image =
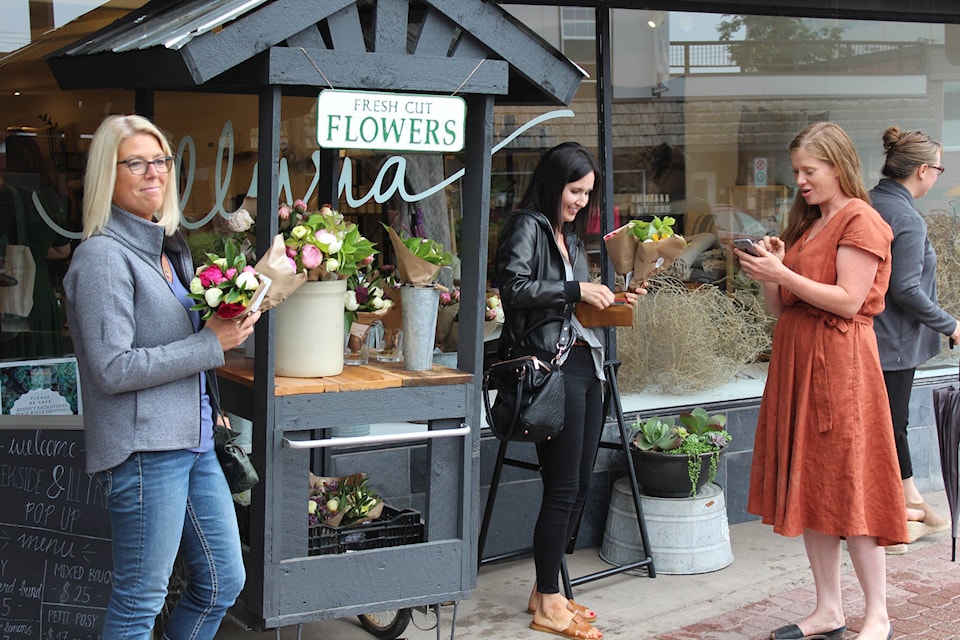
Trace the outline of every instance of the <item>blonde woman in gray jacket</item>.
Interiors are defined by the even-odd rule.
[[[70,326],[81,378],[87,471],[96,474],[111,513],[113,580],[102,636],[114,640],[149,640],[155,618],[163,606],[175,558],[181,548],[192,578],[167,623],[164,637],[173,640],[212,640],[225,614],[242,589],[245,578],[236,519],[230,492],[213,449],[212,428],[215,417],[206,384],[216,382],[207,372],[224,363],[224,352],[241,344],[252,331],[259,312],[240,321],[211,318],[202,327],[186,293],[194,268],[185,240],[180,233],[175,180],[169,178],[174,162],[168,140],[150,121],[138,116],[108,116],[98,128],[91,143],[85,180],[83,236],[64,281]]]
[[[885,298],[885,310],[874,319],[880,358],[892,416],[896,446],[906,502],[910,542],[924,535],[945,531],[949,526],[949,521],[932,510],[915,486],[907,434],[909,403],[916,367],[940,352],[943,335],[960,342],[960,324],[938,305],[936,286],[936,253],[928,238],[926,223],[916,208],[915,199],[926,196],[944,170],[941,165],[942,145],[920,131],[902,131],[893,125],[884,132],[883,141],[886,158],[882,173],[884,177],[870,193],[872,204],[894,231],[891,278]],[[888,554],[905,553],[907,545],[893,545],[886,548]]]

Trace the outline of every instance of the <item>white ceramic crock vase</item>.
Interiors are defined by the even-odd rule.
[[[276,309],[275,369],[276,375],[292,377],[319,377],[339,375],[344,368],[344,300],[347,284],[345,279],[329,281],[310,281],[303,284]]]

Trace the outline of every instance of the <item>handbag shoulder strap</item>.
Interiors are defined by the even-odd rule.
[[[567,349],[572,342],[572,329],[571,324],[574,305],[570,304],[565,304],[563,315],[553,316],[541,319],[529,327],[515,340],[514,344],[519,345],[534,330],[546,324],[560,320],[562,323],[556,347],[558,358]]]

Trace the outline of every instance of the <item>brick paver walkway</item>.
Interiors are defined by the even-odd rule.
[[[960,638],[960,561],[951,563],[949,537],[946,542],[915,549],[902,556],[887,556],[888,608],[894,627],[894,638],[898,640],[955,640]],[[771,630],[803,618],[814,608],[815,593],[812,584],[788,591],[734,610],[724,615],[657,636],[655,640],[730,640],[767,639]],[[842,590],[848,630],[847,638],[855,638],[862,622],[863,597],[852,569],[842,576]]]

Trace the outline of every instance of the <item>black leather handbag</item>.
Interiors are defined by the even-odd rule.
[[[259,476],[252,462],[243,447],[234,441],[240,434],[219,424],[214,424],[214,448],[232,494],[241,493],[255,486],[259,481]]]
[[[560,360],[570,341],[570,323],[571,309],[568,304],[558,342],[556,355],[549,362],[534,355],[529,355],[509,359],[491,365],[483,375],[482,392],[488,423],[497,438],[501,440],[528,442],[544,442],[554,437],[563,429],[565,393],[563,374]],[[548,318],[532,326],[517,341],[518,345],[534,328],[558,318]],[[496,399],[491,404],[490,397],[491,391],[496,391]]]
[[[232,494],[241,493],[255,486],[261,480],[252,462],[244,449],[240,444],[235,442],[240,434],[215,421],[213,428],[214,442],[214,449]],[[207,389],[214,408],[214,415],[224,417],[220,401],[218,381],[215,370],[207,371]]]

